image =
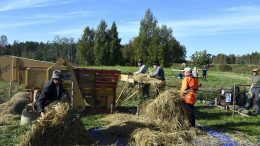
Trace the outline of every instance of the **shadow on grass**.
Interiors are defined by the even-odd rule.
[[[225,112],[221,112],[213,111],[216,107],[212,106],[196,106],[196,117],[198,120],[203,119],[213,120],[216,119],[220,119],[220,117],[227,116],[232,116],[232,113]],[[212,112],[209,112],[210,111]]]

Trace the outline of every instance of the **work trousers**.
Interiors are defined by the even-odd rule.
[[[142,89],[143,95],[143,97],[146,99],[150,98],[149,97],[149,88],[150,84],[144,84],[143,87],[143,91]]]
[[[254,88],[253,94],[255,97],[254,105],[256,112],[255,110],[255,114],[260,114],[260,88]]]
[[[194,104],[192,104],[184,103],[186,104],[186,108],[188,112],[188,115],[189,123],[191,127],[195,127],[195,108]]]
[[[249,109],[253,107],[255,108],[255,114],[260,114],[260,88],[252,88],[252,96],[248,96],[248,99],[246,104],[246,108]]]

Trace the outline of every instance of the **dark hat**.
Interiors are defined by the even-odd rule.
[[[143,63],[143,61],[144,60],[140,59],[139,58],[138,63]]]
[[[153,65],[158,65],[156,66],[160,65],[159,61],[157,60],[153,62]]]

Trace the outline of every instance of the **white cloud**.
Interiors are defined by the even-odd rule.
[[[94,14],[90,11],[71,11],[73,12],[59,13],[49,13],[39,14],[35,14],[28,16],[0,16],[1,20],[0,29],[7,28],[12,28],[24,26],[39,24],[42,24],[56,22],[63,20],[66,20],[78,17],[89,17],[93,15]]]
[[[21,27],[26,26],[38,24],[42,24],[52,22],[49,20],[33,20],[35,21],[20,22],[19,23],[13,22],[2,24],[0,24],[0,31],[1,29],[10,28]]]
[[[73,3],[77,0],[4,0],[0,2],[0,12],[3,11],[8,11],[12,10],[28,8],[43,7],[55,5],[60,5]]]
[[[194,19],[174,21],[166,21],[162,23],[165,24],[170,27],[174,30],[174,35],[181,37],[200,36],[214,35],[232,33],[244,33],[258,31],[260,30],[260,7],[254,6],[247,6],[243,7],[234,7],[223,10],[224,14],[222,13],[216,16],[210,16],[212,17]]]
[[[63,35],[77,35],[81,36],[79,35],[83,33],[83,29],[77,28],[73,28],[71,29],[62,30],[58,31],[52,32],[49,34],[54,35],[60,35],[58,36]]]
[[[244,6],[232,7],[225,9],[222,10],[225,12],[240,12],[238,13],[243,12],[251,12],[255,13],[256,12],[260,12],[260,7],[255,5],[247,5],[249,6]]]

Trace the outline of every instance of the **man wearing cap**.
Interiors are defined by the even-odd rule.
[[[44,108],[54,101],[57,100],[61,100],[61,99],[66,97],[65,91],[62,84],[61,71],[59,70],[54,70],[51,79],[45,84],[43,88],[39,98],[38,99],[37,104],[37,108],[38,110],[41,114],[41,116],[44,116]]]
[[[156,70],[149,76],[152,77],[156,78],[160,80],[160,84],[158,86],[157,94],[159,94],[159,91],[158,90],[162,91],[163,90],[164,90],[166,83],[165,81],[164,70],[160,65],[159,61],[154,61],[153,64],[153,68]]]
[[[190,124],[193,127],[195,127],[195,109],[194,105],[196,101],[197,92],[198,88],[198,82],[197,78],[195,78],[192,74],[192,69],[190,68],[185,68],[184,71],[184,78],[182,82],[180,94],[181,98],[185,101],[185,107],[187,108],[188,112],[188,116]]]
[[[138,62],[139,70],[133,73],[134,74],[144,74],[148,72],[148,67],[144,64],[143,60],[139,60]]]
[[[138,62],[139,70],[133,73],[135,75],[140,74],[144,74],[148,72],[148,67],[144,64],[143,60],[140,59]],[[145,99],[149,98],[149,88],[150,84],[143,84],[143,89],[142,90],[143,96]]]
[[[249,96],[248,101],[246,105],[247,110],[248,109],[252,107],[253,102],[254,100],[254,106],[256,111],[255,112],[256,116],[258,114],[260,114],[260,79],[259,70],[258,68],[254,68],[252,71],[253,75],[252,79],[252,83],[249,90]]]

